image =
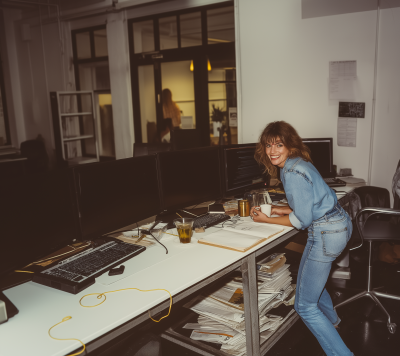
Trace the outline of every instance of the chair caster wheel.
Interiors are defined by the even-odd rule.
[[[387,326],[390,333],[393,334],[396,332],[397,325],[394,323],[388,323]]]

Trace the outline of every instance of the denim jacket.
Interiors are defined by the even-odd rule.
[[[306,162],[301,158],[297,157],[287,159],[284,166],[281,170],[280,177],[284,187],[288,203],[293,212],[289,214],[289,219],[292,225],[298,229],[305,229],[309,227],[313,221],[320,218],[333,209],[337,202],[336,194],[332,189],[328,187],[319,173],[312,163]]]

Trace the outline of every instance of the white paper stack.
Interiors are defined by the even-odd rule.
[[[229,354],[239,356],[246,355],[245,315],[244,311],[243,286],[240,275],[227,281],[221,288],[206,296],[200,296],[187,306],[199,315],[197,323],[188,323],[183,328],[193,330],[190,339],[221,344],[221,350]],[[276,330],[295,312],[292,305],[294,301],[295,285],[291,284],[292,278],[287,264],[281,264],[287,260],[281,255],[274,255],[269,259],[274,262],[268,267],[258,266],[258,301],[260,336],[260,342],[264,341],[271,337]]]

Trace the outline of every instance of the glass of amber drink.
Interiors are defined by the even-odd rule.
[[[191,242],[192,232],[193,234],[193,225],[194,219],[192,218],[178,218],[180,219],[176,219],[173,221],[177,229],[179,238],[180,239],[180,243],[185,244],[187,244]]]

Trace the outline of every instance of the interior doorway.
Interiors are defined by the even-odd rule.
[[[162,136],[167,116],[163,107],[163,93],[167,88],[171,92],[172,98],[180,113],[180,119],[171,118],[176,129],[178,123],[181,130],[197,130],[202,146],[237,143],[237,128],[234,121],[229,120],[230,115],[234,116],[236,111],[236,90],[234,12],[231,3],[221,5],[211,6],[131,20],[129,24],[133,105],[134,115],[135,142],[142,143],[162,142]]]
[[[176,127],[178,126],[182,129],[196,129],[195,85],[193,72],[189,70],[192,60],[172,61],[167,62],[158,60],[153,64],[137,65],[138,85],[138,92],[136,96],[136,104],[139,104],[139,108],[141,132],[141,138],[143,143],[154,143],[162,141],[161,133],[163,132],[164,126],[163,119],[172,118],[172,125]],[[163,102],[163,93],[168,90],[172,95],[172,101],[176,104],[179,115],[174,115],[168,114],[168,110]]]

